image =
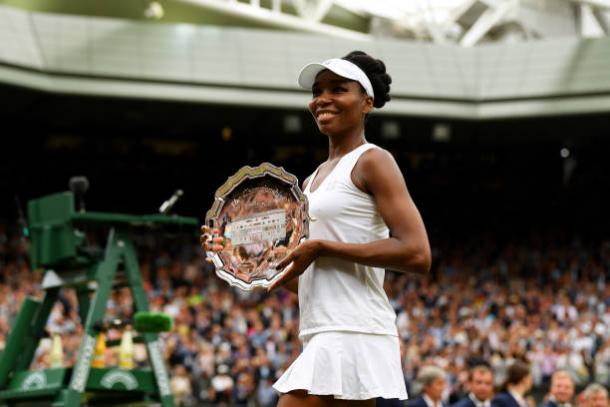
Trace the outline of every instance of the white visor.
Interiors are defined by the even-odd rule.
[[[305,89],[311,90],[317,75],[322,71],[327,69],[342,77],[359,82],[365,90],[367,94],[374,99],[374,94],[372,84],[367,76],[358,66],[351,62],[343,59],[334,58],[318,63],[310,63],[303,67],[298,77],[298,84]]]

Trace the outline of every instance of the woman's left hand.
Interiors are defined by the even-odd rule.
[[[303,273],[311,263],[317,259],[320,255],[321,245],[319,240],[306,240],[300,244],[285,258],[275,267],[279,270],[286,268],[288,265],[288,268],[279,279],[275,281],[273,285],[267,290],[270,291],[284,284]]]

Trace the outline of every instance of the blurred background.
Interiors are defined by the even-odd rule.
[[[393,80],[391,102],[370,117],[365,137],[393,153],[428,229],[434,257],[431,275],[421,277],[387,272],[386,289],[395,310],[403,346],[405,379],[412,396],[421,392],[416,379],[420,367],[432,363],[447,371],[447,403],[464,395],[467,367],[482,360],[493,366],[495,384],[502,383],[507,365],[518,359],[530,361],[534,383],[531,403],[543,402],[552,372],[561,368],[571,371],[579,391],[592,381],[610,386],[610,191],[610,38],[610,3],[604,0],[202,0],[150,1],[0,0],[0,351],[24,296],[40,296],[41,270],[32,270],[19,220],[29,200],[67,189],[69,176],[85,175],[91,183],[86,198],[87,210],[152,214],[178,187],[185,192],[174,211],[203,219],[217,187],[242,166],[269,161],[304,179],[326,158],[327,142],[305,108],[310,95],[296,86],[297,73],[304,64],[362,50],[384,61]],[[204,262],[196,234],[168,241],[151,234],[140,237],[138,254],[152,307],[174,316],[176,329],[161,338],[177,403],[184,405],[276,405],[276,396],[269,386],[299,354],[297,297],[285,292],[249,294],[227,287]],[[66,290],[48,322],[63,337],[67,363],[79,348],[74,339],[80,328],[74,292]],[[108,305],[108,314],[129,317],[133,309],[129,292],[119,291]],[[44,368],[49,344],[42,343],[31,369]],[[137,363],[147,364],[145,353]]]

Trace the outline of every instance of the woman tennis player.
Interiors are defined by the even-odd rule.
[[[298,293],[300,312],[300,336],[304,344],[303,352],[275,383],[274,388],[281,393],[278,407],[323,406],[374,406],[376,398],[403,399],[407,396],[401,364],[399,339],[395,322],[396,315],[383,289],[384,269],[407,272],[428,273],[431,260],[430,249],[424,223],[407,189],[403,176],[392,155],[366,140],[365,127],[367,116],[390,100],[389,90],[391,81],[383,62],[355,50],[344,57],[309,64],[302,69],[298,79],[299,84],[312,92],[309,109],[321,133],[328,137],[328,157],[303,184],[303,190],[309,199],[310,238],[301,244],[279,264],[278,268],[287,268],[283,276],[271,288],[283,286]]]

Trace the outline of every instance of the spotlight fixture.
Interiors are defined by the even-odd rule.
[[[144,16],[147,18],[152,19],[158,19],[156,20],[163,18],[164,14],[165,14],[164,9],[160,3],[153,1],[154,2],[150,2],[144,12]]]
[[[381,138],[388,140],[392,140],[400,138],[401,130],[399,122],[395,120],[384,120],[381,125]]]
[[[437,123],[433,125],[432,134],[432,140],[435,142],[450,142],[452,134],[451,133],[451,125],[444,123]]]
[[[296,114],[286,114],[283,119],[283,128],[285,133],[299,133],[302,129],[302,125],[300,116]]]

